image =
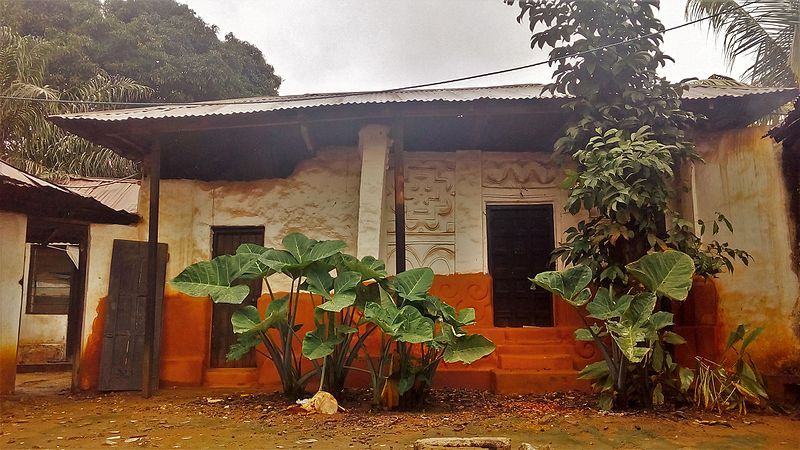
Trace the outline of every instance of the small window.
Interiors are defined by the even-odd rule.
[[[39,245],[31,245],[30,267],[28,278],[27,305],[26,310],[27,314],[68,314],[73,280],[77,269],[65,248],[54,247]]]

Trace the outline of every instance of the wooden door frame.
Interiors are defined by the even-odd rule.
[[[489,259],[491,253],[489,235],[489,210],[495,208],[500,209],[539,206],[550,206],[552,210],[553,244],[555,249],[558,245],[558,238],[561,225],[558,220],[557,203],[556,199],[549,196],[544,196],[536,198],[519,198],[512,201],[500,201],[484,200],[483,209],[483,221],[484,273],[491,275],[490,270]],[[552,321],[552,325],[543,328],[554,328],[559,326],[556,300],[553,296],[551,309]],[[563,264],[560,260],[555,262],[555,270],[559,270],[563,268]],[[494,298],[493,301],[493,311],[494,309]]]

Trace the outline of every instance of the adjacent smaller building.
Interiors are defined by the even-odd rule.
[[[134,225],[139,217],[129,212],[116,210],[97,201],[66,188],[41,179],[0,161],[0,394],[13,393],[18,360],[26,362],[67,364],[76,375],[80,352],[88,247],[89,224],[93,223]]]

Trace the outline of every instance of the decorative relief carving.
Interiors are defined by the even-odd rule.
[[[406,242],[406,269],[425,267],[430,267],[437,274],[450,274],[454,273],[455,258],[455,247],[453,243],[441,242]],[[387,252],[386,260],[387,270],[391,273],[396,273],[395,250],[395,244],[392,242],[387,245]]]
[[[510,156],[503,156],[488,154],[484,154],[482,185],[486,187],[527,188],[550,187],[556,184],[562,170],[550,162],[548,157],[529,153]]]
[[[455,233],[454,213],[455,191],[455,165],[454,161],[442,159],[407,159],[405,163],[405,193],[406,229],[408,233]],[[387,229],[390,234],[394,234],[394,195],[393,174],[387,177],[387,222]]]

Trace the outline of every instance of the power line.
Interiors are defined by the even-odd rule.
[[[559,60],[574,58],[610,48],[631,43],[656,36],[705,21],[750,5],[758,0],[753,0],[719,12],[659,31],[590,49],[529,64],[466,76],[439,81],[410,85],[394,88],[379,90],[344,93],[299,95],[282,97],[278,96],[256,100],[251,99],[239,101],[234,100],[180,103],[167,102],[163,103],[133,102],[92,101],[63,99],[47,99],[31,97],[0,96],[0,100],[31,101],[45,103],[74,104],[112,106],[141,106],[148,107],[171,106],[217,106],[290,102],[312,100],[318,100],[363,95],[388,93],[435,86],[476,79],[527,69],[555,62]]]

